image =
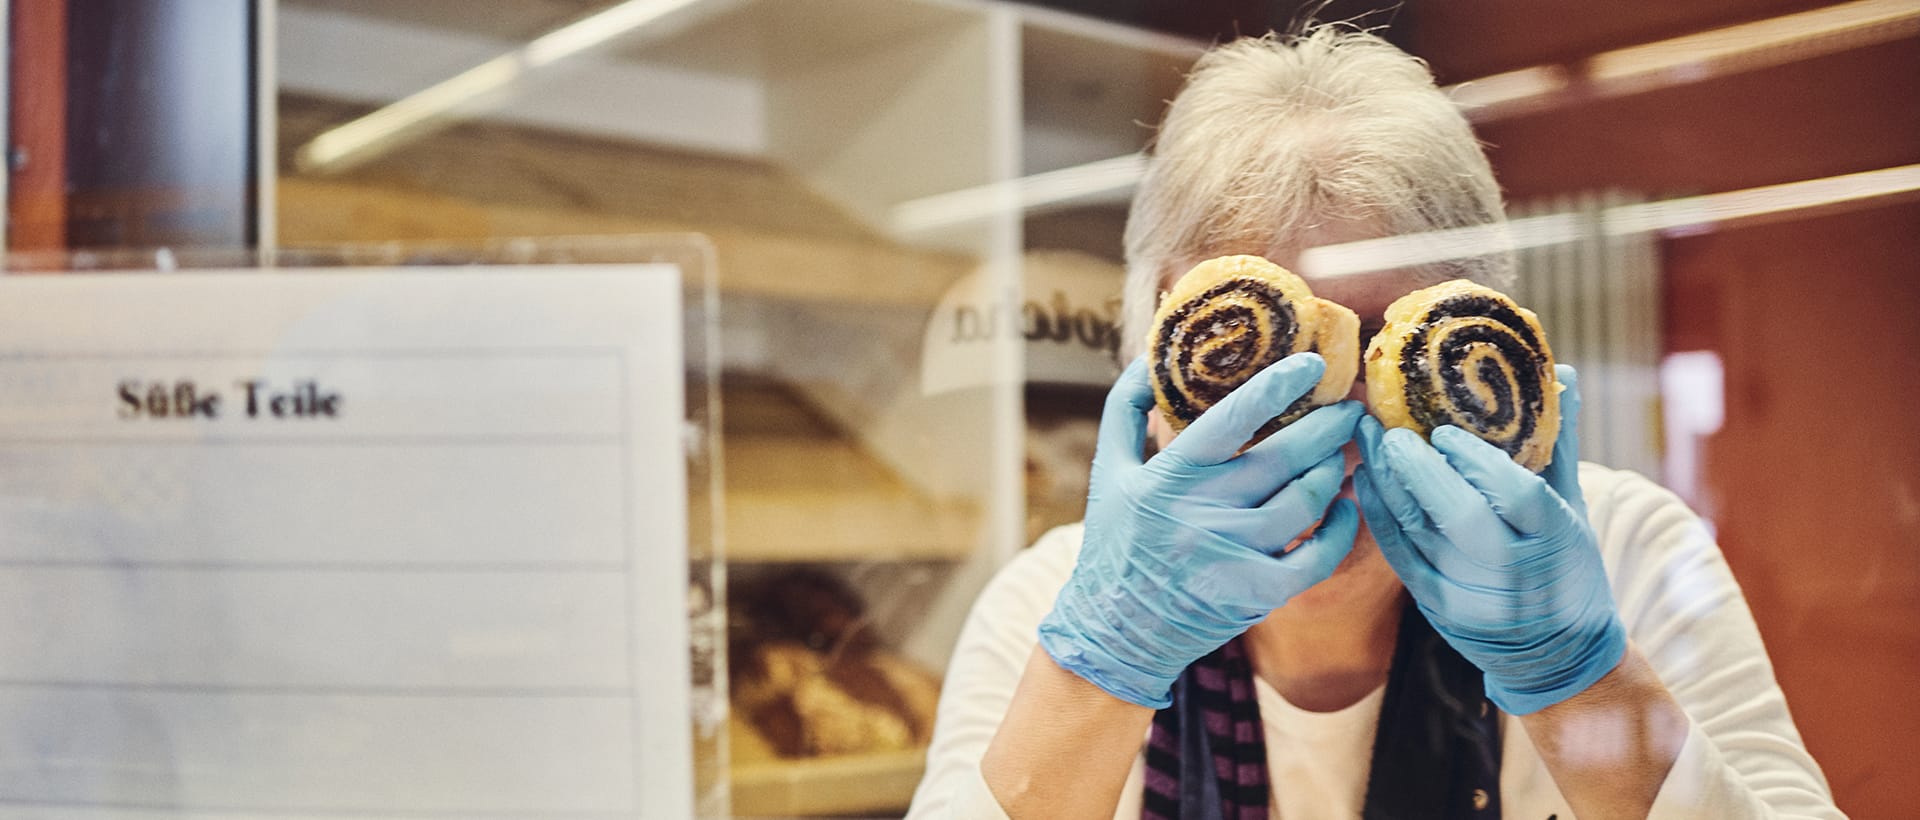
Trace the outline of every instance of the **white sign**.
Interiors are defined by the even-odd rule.
[[[998,339],[1018,339],[1023,348],[1024,380],[1030,383],[1091,386],[1103,389],[1113,383],[1120,340],[1121,289],[1125,271],[1119,266],[1077,251],[1047,250],[1026,253],[1022,262],[1024,297],[1017,300],[994,289],[993,279],[980,270],[961,278],[943,294],[924,331],[922,350],[922,392],[928,394],[986,386],[1014,376],[992,355],[991,346]]]
[[[71,275],[0,278],[0,817],[691,817],[692,807],[681,301],[678,269],[657,265],[330,272]]]

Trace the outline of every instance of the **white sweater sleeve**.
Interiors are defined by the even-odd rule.
[[[1037,628],[1072,571],[1080,541],[1079,524],[1054,529],[1000,570],[981,592],[961,632],[945,677],[925,771],[908,813],[909,820],[1006,820],[1006,815],[988,789],[980,772],[980,760],[1003,718],[1033,648],[1037,645]]]
[[[1675,495],[1636,474],[1583,464],[1582,476],[1605,561],[1612,575],[1621,618],[1630,636],[1690,718],[1689,734],[1650,814],[1657,818],[1840,818],[1826,782],[1795,728],[1749,608],[1714,539],[1703,524]]]
[[[1689,734],[1654,806],[1654,818],[1768,817],[1787,818],[1840,818],[1824,778],[1795,729],[1748,607],[1716,544],[1700,520],[1670,493],[1638,475],[1584,464],[1581,476],[1624,624],[1633,640],[1690,717]],[[1053,530],[1003,568],[980,594],[959,637],[943,689],[925,773],[907,817],[912,820],[1004,820],[1005,816],[980,776],[979,763],[1002,718],[1037,639],[1037,628],[1072,569],[1081,539],[1078,524]]]

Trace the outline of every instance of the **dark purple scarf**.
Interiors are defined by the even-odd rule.
[[[1500,816],[1498,785],[1500,766],[1499,713],[1485,701],[1481,673],[1440,639],[1417,609],[1408,605],[1402,617],[1373,750],[1363,816],[1367,820],[1404,820],[1408,818],[1492,818]],[[1267,820],[1270,793],[1266,756],[1251,667],[1240,638],[1191,665],[1173,687],[1173,704],[1155,715],[1147,749],[1143,817],[1147,820]]]

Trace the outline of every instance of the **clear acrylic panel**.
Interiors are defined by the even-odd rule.
[[[1043,530],[1081,517],[1100,396],[1117,371],[1122,230],[1153,128],[1207,42],[1290,24],[1302,5],[1157,7],[1064,0],[1022,4],[944,0],[707,0],[703,2],[519,0],[478,13],[460,1],[288,0],[277,5],[277,236],[280,246],[696,230],[714,246],[724,442],[734,806],[746,815],[884,815],[901,809],[917,775],[936,684],[968,606],[986,578]],[[1829,4],[1635,3],[1631,12],[1416,1],[1317,5],[1321,17],[1353,15],[1420,59],[1466,111],[1519,222],[1515,298],[1538,311],[1561,357],[1582,371],[1588,457],[1656,477],[1709,523],[1752,609],[1809,748],[1826,767],[1843,808],[1868,816],[1898,811],[1904,794],[1883,763],[1920,736],[1901,699],[1917,653],[1913,436],[1895,435],[1916,383],[1875,364],[1914,345],[1916,141],[1911,92],[1918,16],[1897,0]],[[832,741],[820,732],[833,716],[797,714],[779,669],[808,680],[887,677],[877,692],[832,685],[871,731]]]
[[[717,270],[723,484],[733,704],[730,716],[733,808],[742,815],[899,813],[918,780],[942,670],[978,586],[1023,543],[1019,350],[1007,332],[956,332],[1017,294],[1018,216],[1006,211],[928,227],[911,220],[917,203],[1017,176],[1017,28],[1002,8],[934,0],[861,0],[590,3],[567,0],[503,4],[477,15],[470,4],[292,0],[277,7],[278,243],[283,249],[348,242],[697,231],[712,241]],[[834,732],[836,715],[795,699],[797,680],[851,705],[859,732]]]
[[[0,569],[17,611],[0,643],[10,661],[0,720],[36,759],[63,761],[9,787],[10,805],[86,817],[190,817],[210,813],[316,817],[543,815],[726,817],[725,575],[720,536],[719,402],[712,249],[700,236],[393,245],[256,253],[159,250],[13,255],[3,278],[8,393],[0,403],[0,509],[8,535]]]

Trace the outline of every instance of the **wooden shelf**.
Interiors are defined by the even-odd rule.
[[[726,486],[724,517],[727,558],[733,561],[819,561],[960,559],[974,547],[980,516],[977,504],[932,498],[914,488],[786,388],[766,381],[735,382],[723,386],[725,429],[722,442]]]
[[[881,754],[777,761],[734,766],[731,770],[733,814],[744,817],[900,812],[909,804],[924,770],[925,750]]]
[[[280,243],[284,246],[313,246],[347,242],[477,240],[513,236],[563,236],[699,232],[714,240],[723,297],[748,295],[772,299],[918,311],[930,308],[954,281],[977,266],[975,260],[956,254],[909,249],[877,239],[788,232],[777,229],[608,214],[600,211],[538,207],[470,199],[367,180],[285,177],[279,181]]]
[[[414,86],[380,67],[419,71],[414,49],[512,47],[570,13],[476,19],[448,0],[396,5],[362,0],[308,0],[286,16],[309,34],[358,32],[394,47],[355,45],[369,62],[339,72],[289,68],[278,102],[277,236],[284,247],[352,242],[697,232],[712,238],[718,272],[723,368],[804,384],[788,393],[725,385],[723,547],[734,562],[957,560],[984,548],[1010,553],[1012,532],[988,532],[988,504],[1017,504],[1019,435],[1006,441],[1012,405],[975,390],[925,388],[924,333],[930,312],[969,274],[1015,269],[1020,213],[997,211],[989,221],[906,237],[889,233],[891,208],[907,202],[1138,150],[1200,44],[1017,4],[819,0],[804,6],[756,0],[682,27],[669,26],[617,43],[596,58],[415,133],[356,166],[326,172],[297,170],[292,155],[319,134],[392,102]],[[1124,207],[1111,203],[1035,219],[1026,227],[1047,248],[1079,248],[1115,260]],[[339,67],[312,39],[301,39],[323,66]],[[805,422],[809,402],[833,421]],[[570,8],[585,0],[547,0]]]

